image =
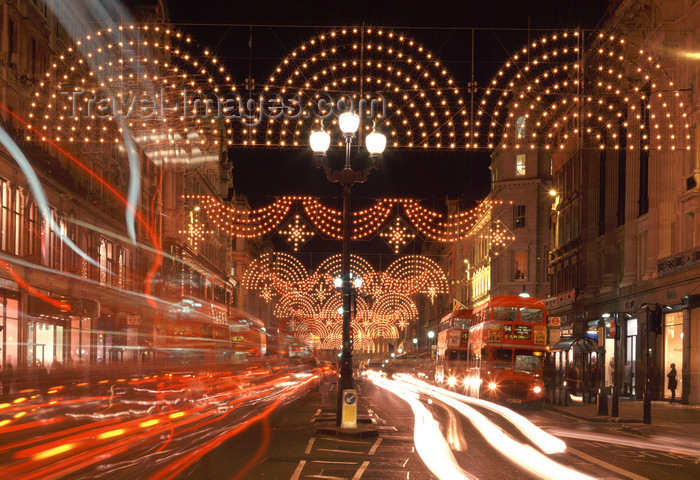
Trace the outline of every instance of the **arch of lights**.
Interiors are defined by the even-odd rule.
[[[477,116],[486,117],[488,108],[492,108],[489,122],[488,147],[525,150],[593,147],[598,149],[689,150],[691,145],[690,123],[683,94],[653,56],[620,37],[602,33],[589,37],[576,30],[543,37],[524,47],[507,62],[492,81],[483,98]]]
[[[114,148],[124,150],[124,136],[128,134],[150,160],[156,162],[177,162],[217,164],[231,121],[215,114],[219,97],[237,96],[235,87],[221,62],[207,50],[201,50],[191,38],[164,26],[137,26],[131,25],[108,28],[85,36],[59,56],[46,73],[32,99],[28,140],[36,133],[40,139],[75,144],[81,153],[91,152],[99,154]]]
[[[325,205],[318,198],[306,196],[281,196],[267,206],[257,209],[241,209],[223,202],[216,197],[203,195],[184,195],[186,200],[199,206],[205,211],[208,219],[215,228],[228,235],[246,238],[254,238],[267,235],[276,230],[289,214],[295,204],[301,204],[303,212],[317,230],[327,238],[342,239],[342,212]],[[494,206],[504,203],[499,200],[489,200],[481,202],[476,208],[453,214],[445,214],[425,208],[417,199],[389,198],[377,199],[373,205],[364,209],[352,212],[352,240],[359,240],[375,235],[384,224],[393,222],[388,218],[394,211],[406,219],[415,230],[424,237],[433,241],[452,242],[465,238],[477,221],[490,211]]]
[[[361,113],[367,115],[375,108],[379,122],[388,135],[388,143],[392,148],[427,149],[451,149],[472,147],[475,143],[475,134],[468,121],[467,109],[460,90],[444,65],[426,48],[407,36],[387,29],[351,27],[331,30],[314,37],[294,50],[274,69],[263,89],[262,96],[275,100],[281,114],[275,119],[255,115],[243,122],[243,127],[233,139],[235,145],[260,145],[280,147],[307,145],[309,130],[322,126],[319,117],[329,114],[331,109],[343,110],[337,100],[344,97],[358,106],[361,99],[365,101]],[[373,122],[365,120],[359,134],[369,132]],[[299,102],[289,106],[286,99],[294,97]],[[324,128],[336,123],[335,119],[330,119]],[[320,100],[326,101],[327,105],[318,106]]]
[[[323,261],[314,272],[307,273],[297,258],[285,253],[267,253],[252,262],[244,274],[242,282],[243,288],[256,293],[267,302],[276,299],[273,312],[276,317],[287,322],[297,339],[323,345],[330,345],[342,336],[342,315],[337,311],[342,305],[341,295],[333,285],[333,279],[339,275],[341,270],[341,254],[335,255]],[[351,272],[363,278],[363,286],[359,288],[352,325],[355,330],[355,347],[374,352],[380,339],[397,340],[403,330],[418,319],[418,311],[412,296],[423,293],[433,299],[438,295],[447,293],[448,289],[446,275],[434,261],[426,257],[415,255],[399,258],[390,265],[386,272],[376,272],[366,260],[356,255],[351,255]]]

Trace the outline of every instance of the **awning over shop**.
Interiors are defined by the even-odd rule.
[[[550,351],[567,351],[573,348],[575,352],[591,353],[597,351],[598,346],[596,340],[586,336],[573,339],[563,340],[551,347]]]

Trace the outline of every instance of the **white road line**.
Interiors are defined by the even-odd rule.
[[[305,451],[304,453],[308,455],[309,454],[311,453],[312,447],[314,443],[315,439],[315,437],[312,437],[309,441]]]
[[[317,448],[317,451],[322,451],[339,453],[343,453],[360,454],[364,454],[364,452],[352,451],[343,450],[333,449],[323,449]]]
[[[382,437],[378,437],[374,444],[369,451],[368,455],[374,455],[379,445],[382,441]]]
[[[353,480],[359,480],[362,476],[362,475],[368,466],[370,462],[369,461],[365,461],[360,467],[355,474],[352,479]]]
[[[363,441],[359,441],[347,440],[334,437],[324,437],[320,440],[328,441],[332,441],[344,443],[355,444],[361,444],[365,445],[369,442]]]
[[[617,473],[633,480],[648,480],[646,477],[640,476],[628,471],[618,467],[610,464],[571,447],[567,447],[566,451],[580,457],[586,461],[594,463],[606,469],[613,471]]]
[[[357,462],[353,462],[335,461],[315,460],[310,461],[313,463],[332,464],[337,464],[352,465],[356,465],[359,463]]]
[[[306,460],[301,460],[294,472],[290,480],[298,480],[306,462]]]
[[[327,480],[348,480],[347,478],[343,477],[328,476],[322,475],[307,475],[307,478],[317,478]]]

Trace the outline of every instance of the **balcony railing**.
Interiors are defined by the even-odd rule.
[[[695,248],[660,259],[657,264],[657,272],[659,277],[672,273],[675,273],[679,271],[693,266],[700,265],[700,248]]]

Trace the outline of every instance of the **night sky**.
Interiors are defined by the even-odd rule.
[[[168,5],[172,24],[191,35],[202,47],[210,49],[242,83],[250,72],[259,84],[270,75],[276,65],[298,45],[336,26],[381,26],[406,34],[425,46],[448,68],[456,82],[464,90],[472,74],[472,31],[474,36],[474,54],[473,73],[479,87],[485,87],[504,62],[530,40],[550,33],[576,28],[593,29],[603,16],[608,2],[604,0],[576,1],[546,0],[477,2],[466,0],[419,2],[413,0],[336,2],[322,1],[294,2],[290,1],[234,2],[223,0],[200,2],[169,0]],[[388,147],[384,154],[381,169],[372,173],[366,183],[353,186],[354,205],[361,205],[366,199],[394,196],[420,198],[430,209],[445,210],[445,197],[461,199],[463,208],[471,208],[489,192],[489,151],[419,152],[393,151]],[[274,196],[286,194],[306,194],[324,197],[324,203],[341,208],[339,186],[328,181],[322,171],[314,168],[311,153],[305,149],[270,150],[258,148],[232,150],[236,193],[247,194],[253,207],[269,204]],[[332,242],[330,247],[314,240],[302,250],[327,249],[338,251],[339,244]],[[420,251],[420,242],[414,242],[413,249]],[[277,245],[278,236],[274,246],[284,249],[284,243]],[[252,50],[249,45],[252,24]],[[389,247],[382,248],[389,254]]]

